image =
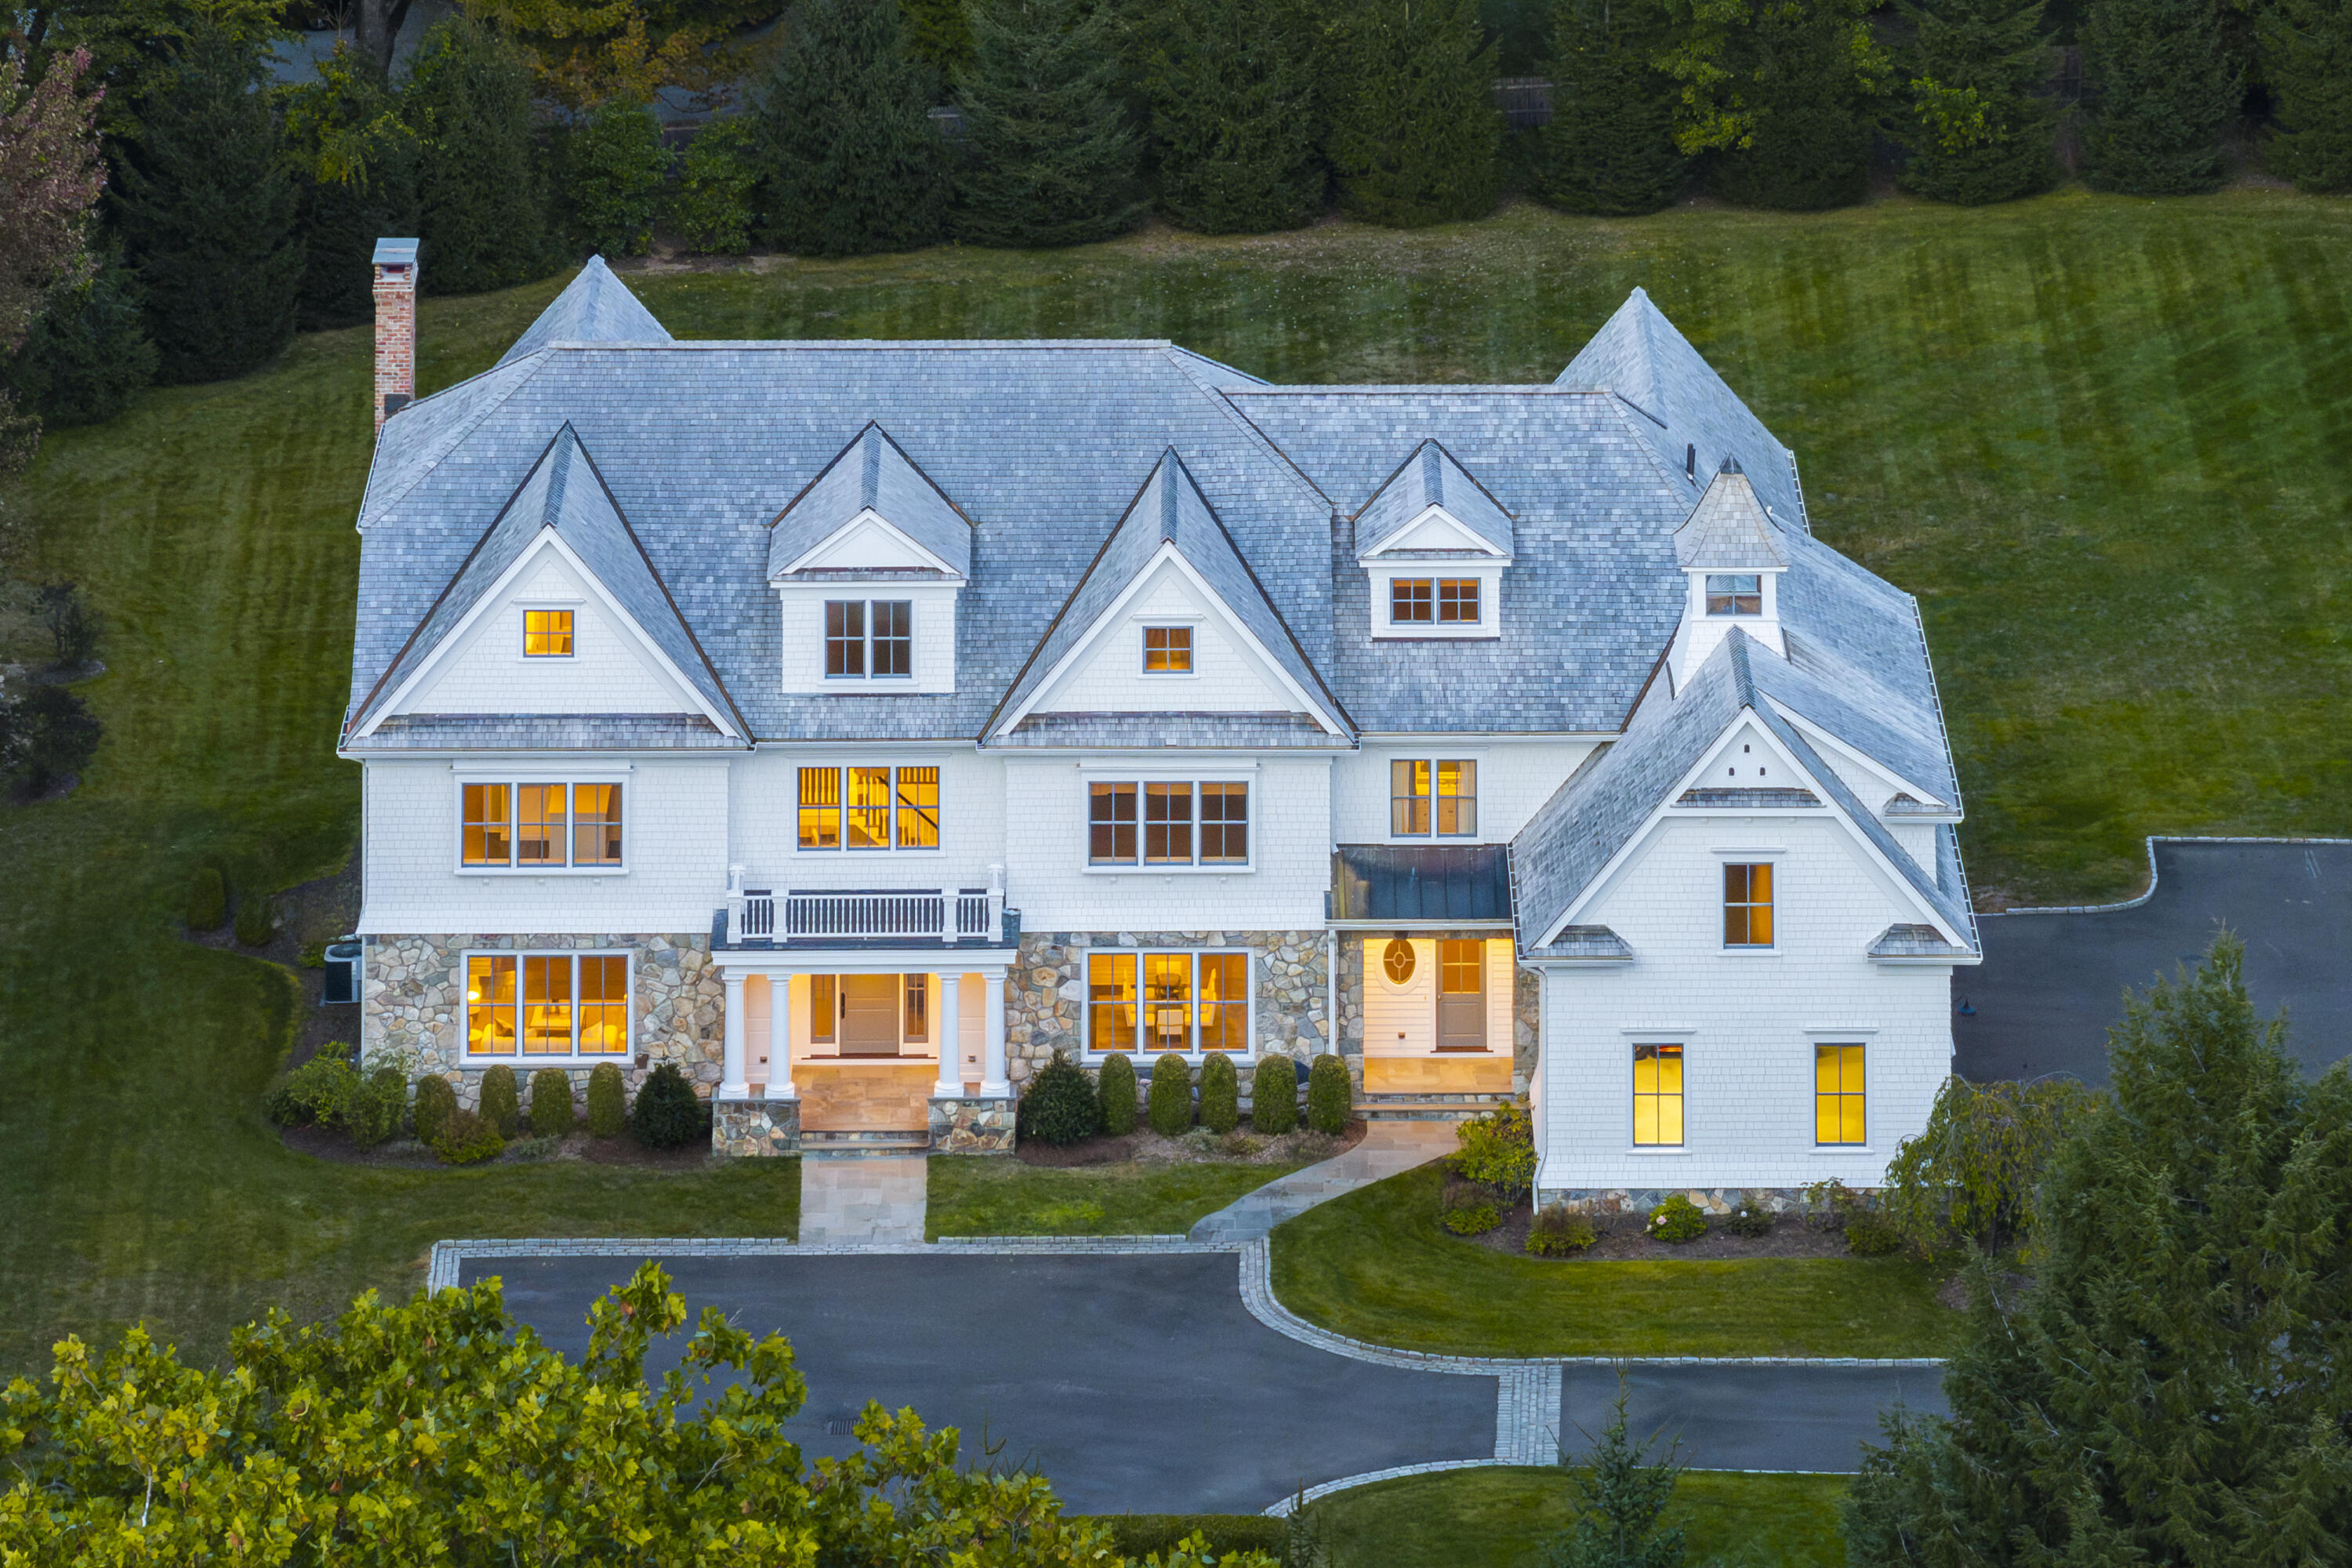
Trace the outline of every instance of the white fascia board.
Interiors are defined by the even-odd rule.
[[[1958,807],[1935,792],[1905,777],[1883,761],[1864,752],[1780,702],[1773,700],[1773,710],[1800,731],[1816,747],[1875,772],[1893,782],[1895,787],[1926,804],[1938,806],[1950,816],[1915,817],[1911,820],[1961,820]]]
[[[1333,735],[1345,732],[1314,696],[1307,692],[1192,564],[1171,541],[1164,541],[1150,558],[1075,643],[1033,687],[1029,695],[992,730],[991,738],[1007,733],[1036,709],[1036,705],[1116,626],[1123,621],[1129,606],[1163,563],[1172,563],[1202,596],[1220,612],[1226,629],[1251,652],[1269,675],[1291,696],[1298,710],[1307,713]]]
[[[809,563],[861,526],[873,526],[924,563],[961,586],[966,580],[961,573],[869,507],[865,509],[771,576],[771,582],[778,582],[808,567]]]
[[[473,605],[423,659],[416,669],[378,705],[354,739],[373,734],[427,679],[493,606],[501,603],[527,566],[535,562],[543,550],[553,550],[590,587],[601,607],[629,631],[639,647],[721,733],[739,740],[742,738],[730,718],[709,703],[698,688],[647,634],[552,526],[543,525],[539,534],[483,592]]]
[[[1370,563],[1403,551],[1477,556],[1495,561],[1509,561],[1510,555],[1459,521],[1441,505],[1432,504],[1371,551],[1359,555],[1360,563]],[[1433,526],[1454,535],[1452,542],[1430,543],[1410,543],[1415,534]]]

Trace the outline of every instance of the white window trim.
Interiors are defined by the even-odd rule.
[[[1141,1042],[1143,959],[1148,955],[1183,955],[1195,960],[1202,956],[1239,955],[1244,958],[1246,1004],[1245,1048],[1243,1052],[1211,1052],[1199,1048],[1197,1015],[1187,1026],[1193,1047],[1177,1054],[1197,1066],[1211,1056],[1223,1056],[1236,1063],[1254,1062],[1262,1054],[1257,1047],[1257,1030],[1260,1019],[1255,990],[1259,973],[1258,955],[1247,947],[1105,946],[1079,949],[1079,1005],[1083,1011],[1083,1059],[1091,1066],[1113,1057],[1124,1057],[1135,1065],[1139,1084],[1149,1089],[1150,1064],[1166,1052],[1146,1050]],[[1093,1043],[1094,1003],[1091,999],[1089,968],[1092,958],[1098,956],[1132,956],[1137,962],[1138,1047],[1132,1051],[1097,1050]],[[1193,976],[1194,997],[1187,1005],[1198,1010],[1198,967],[1195,962]]]
[[[854,682],[907,683],[911,688],[919,679],[915,667],[919,654],[920,636],[917,626],[919,599],[912,595],[850,596],[830,595],[820,600],[815,631],[819,642],[818,679],[826,686],[845,686]],[[825,647],[831,639],[826,628],[827,607],[834,603],[858,603],[864,606],[862,641],[864,672],[855,675],[835,675],[824,672]],[[873,605],[877,603],[903,603],[908,606],[908,669],[905,675],[880,676],[873,673],[874,619]]]
[[[470,770],[453,772],[453,873],[458,876],[499,879],[561,877],[570,879],[626,876],[631,868],[635,839],[634,818],[637,788],[627,769],[575,773],[538,770]],[[467,785],[502,784],[515,790],[519,785],[560,784],[566,786],[565,865],[525,866],[516,859],[504,866],[467,864],[465,858],[466,820],[464,793]],[[613,784],[622,788],[623,861],[618,865],[573,866],[567,863],[572,847],[570,785],[583,784]],[[520,831],[515,815],[520,806],[519,793],[509,798],[509,844],[519,846]]]
[[[1864,1049],[1864,1140],[1859,1143],[1823,1143],[1819,1138],[1817,1069],[1815,1062],[1810,1058],[1803,1063],[1806,1078],[1809,1119],[1815,1122],[1815,1135],[1810,1152],[1817,1155],[1870,1154],[1873,1092],[1869,1087],[1874,1053],[1871,1039],[1853,1037],[1876,1031],[1805,1031],[1808,1048],[1826,1044],[1853,1044]]]
[[[581,637],[580,607],[585,601],[579,598],[535,597],[513,601],[513,607],[519,612],[517,625],[518,630],[517,658],[520,663],[533,665],[571,662],[578,659]],[[572,613],[572,652],[560,655],[533,655],[528,652],[528,616],[530,611],[569,610]]]
[[[948,768],[940,761],[902,762],[895,759],[885,762],[859,761],[797,761],[792,765],[791,819],[791,854],[821,857],[876,857],[887,855],[935,856],[945,853]],[[878,848],[850,849],[846,838],[846,770],[856,767],[884,767],[890,774],[890,843]],[[899,846],[897,832],[898,794],[897,772],[907,766],[935,768],[939,773],[939,843],[927,847]],[[832,848],[803,847],[799,840],[799,773],[802,769],[827,768],[843,776],[840,783],[840,841]]]
[[[1623,1104],[1627,1114],[1628,1152],[1644,1155],[1679,1155],[1692,1152],[1690,1053],[1692,1041],[1687,1032],[1622,1030],[1625,1040]],[[1633,1065],[1633,1048],[1643,1046],[1678,1046],[1684,1053],[1683,1107],[1683,1139],[1675,1143],[1639,1144],[1633,1137],[1635,1096]]]
[[[467,948],[461,952],[458,979],[461,994],[458,1000],[455,1052],[460,1069],[486,1069],[496,1066],[578,1068],[611,1063],[628,1070],[634,1062],[636,1039],[635,996],[635,948]],[[472,1055],[468,1050],[471,1004],[463,994],[473,958],[501,956],[517,959],[516,1039],[523,1038],[521,1010],[524,1005],[520,961],[529,958],[570,957],[621,957],[624,961],[624,1047],[621,1052],[586,1055],[578,1052],[579,1010],[577,962],[572,967],[572,1051],[565,1055],[536,1054]]]
[[[1375,640],[1403,641],[1493,639],[1500,637],[1500,593],[1505,563],[1489,558],[1401,560],[1376,558],[1366,565],[1370,582],[1370,636]],[[1391,619],[1392,582],[1424,578],[1435,583],[1439,579],[1475,579],[1480,584],[1480,617],[1475,622],[1397,623]]]
[[[1714,906],[1716,927],[1715,951],[1718,955],[1732,958],[1764,958],[1780,956],[1783,952],[1782,933],[1780,863],[1789,855],[1785,848],[1750,850],[1717,847],[1711,850],[1718,864]],[[1773,941],[1768,944],[1732,945],[1722,940],[1722,921],[1726,907],[1722,885],[1721,868],[1728,865],[1769,863],[1774,867],[1772,910]]]
[[[1081,767],[1081,847],[1088,852],[1080,858],[1080,872],[1092,876],[1186,876],[1250,874],[1257,869],[1260,790],[1255,769],[1209,772]],[[1193,786],[1194,815],[1192,823],[1195,858],[1190,862],[1149,862],[1140,858],[1146,825],[1142,815],[1142,785],[1152,784],[1188,784]],[[1248,788],[1249,816],[1244,819],[1248,854],[1244,860],[1202,861],[1197,858],[1200,845],[1199,784],[1218,783],[1241,784]],[[1131,862],[1095,862],[1091,858],[1091,785],[1097,783],[1134,783],[1138,792],[1138,860]]]
[[[1399,846],[1445,844],[1473,845],[1489,842],[1485,837],[1484,819],[1485,782],[1488,772],[1486,752],[1482,747],[1446,752],[1432,750],[1391,752],[1382,763],[1381,782],[1388,805],[1385,819],[1389,826],[1383,842]],[[1471,834],[1442,834],[1436,831],[1435,767],[1440,761],[1474,763],[1477,769],[1480,789],[1470,797],[1478,805],[1480,827]],[[1395,762],[1427,762],[1432,768],[1431,831],[1425,834],[1400,834],[1393,830],[1393,782],[1390,768]]]
[[[1197,612],[1181,612],[1166,615],[1142,615],[1135,617],[1138,671],[1142,678],[1153,681],[1179,681],[1200,679],[1201,629],[1208,617]],[[1146,634],[1150,629],[1181,627],[1192,633],[1189,652],[1191,668],[1181,670],[1152,670],[1148,666],[1149,653],[1145,644]]]
[[[1385,961],[1386,951],[1391,942],[1402,939],[1411,946],[1416,941],[1413,936],[1404,933],[1392,933],[1390,937],[1378,939],[1378,948],[1368,954],[1370,965],[1378,970],[1381,983],[1387,993],[1394,997],[1405,994],[1423,978],[1423,962],[1416,947],[1413,953],[1414,963],[1412,971],[1401,984],[1389,975]],[[1433,944],[1435,938],[1428,938]]]

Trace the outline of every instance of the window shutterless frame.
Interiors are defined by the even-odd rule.
[[[1085,958],[1087,1051],[1095,1056],[1134,1054],[1144,1058],[1171,1052],[1199,1058],[1213,1053],[1244,1058],[1253,1052],[1250,955],[1244,951],[1177,951],[1118,949],[1089,952]]]
[[[940,847],[940,770],[937,764],[891,766],[850,764],[807,766],[797,769],[796,847],[803,851],[934,850]]]
[[[1150,675],[1188,675],[1193,673],[1193,628],[1188,625],[1174,626],[1147,626],[1142,628],[1142,670]]]
[[[1759,574],[1711,574],[1706,575],[1705,588],[1705,611],[1708,616],[1753,616],[1761,615],[1761,578]]]
[[[1860,1147],[1867,1145],[1865,1046],[1858,1042],[1815,1043],[1814,1047],[1816,1145]]]
[[[827,679],[910,679],[913,676],[912,600],[825,600],[824,605],[824,675]]]
[[[482,779],[460,777],[457,782],[457,870],[462,874],[578,875],[625,875],[625,804],[632,793],[624,780]]]
[[[1685,1047],[1679,1043],[1644,1043],[1633,1045],[1632,1142],[1635,1147],[1679,1147],[1685,1143]]]
[[[632,950],[593,949],[553,952],[499,950],[467,952],[464,957],[466,989],[462,1016],[464,1066],[487,1066],[501,1061],[539,1064],[625,1059],[632,1047]]]
[[[527,608],[522,611],[523,655],[527,659],[569,658],[574,656],[574,612],[568,608]]]
[[[1087,780],[1087,866],[1089,870],[1250,870],[1250,783],[1237,780],[1139,780],[1097,778]]]
[[[1477,832],[1477,763],[1474,759],[1392,759],[1391,763],[1391,837],[1475,837]]]
[[[1774,865],[1770,862],[1727,862],[1723,865],[1723,946],[1727,950],[1768,951],[1775,946],[1776,910]]]

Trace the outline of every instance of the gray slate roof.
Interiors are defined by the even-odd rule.
[[[742,741],[727,736],[701,714],[667,713],[663,714],[542,714],[484,715],[405,714],[394,716],[353,749],[368,752],[516,751],[584,752],[646,750],[662,752],[744,749]]]
[[[1678,563],[1685,571],[1748,573],[1785,568],[1788,559],[1750,482],[1733,458],[1727,459],[1674,538]]]
[[[525,357],[554,342],[667,343],[673,341],[669,332],[611,271],[600,256],[595,256],[501,357],[499,365]]]
[[[1438,507],[1507,559],[1513,554],[1513,529],[1510,516],[1436,440],[1423,441],[1355,516],[1355,543],[1360,556],[1371,554],[1433,505]]]
[[[971,574],[971,524],[877,424],[869,424],[773,521],[767,567],[772,577],[781,576],[791,564],[868,508],[964,576]]]

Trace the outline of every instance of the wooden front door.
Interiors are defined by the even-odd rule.
[[[894,1056],[898,1054],[900,1036],[899,1008],[900,977],[894,974],[851,974],[839,977],[841,1006],[839,1049],[843,1056]]]
[[[1437,1048],[1441,1051],[1484,1051],[1486,1047],[1483,942],[1445,940],[1438,942]]]

